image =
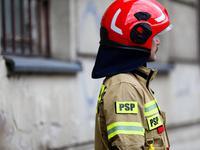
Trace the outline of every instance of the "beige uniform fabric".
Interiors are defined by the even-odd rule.
[[[105,90],[101,91],[99,101],[97,107],[96,121],[95,132],[95,150],[109,150],[113,149],[126,150],[150,150],[148,145],[153,143],[155,150],[167,150],[167,147],[170,147],[167,133],[166,129],[165,118],[165,113],[160,110],[158,105],[155,100],[154,96],[150,88],[149,89],[149,84],[154,78],[158,71],[143,66],[138,68],[136,73],[124,73],[109,77],[104,80],[103,85],[105,85]],[[116,102],[136,102],[138,110],[137,113],[116,113]],[[159,119],[164,127],[164,132],[158,134],[158,128],[150,129],[148,119],[154,117],[155,115],[159,116]],[[123,124],[128,124],[132,126],[130,128]],[[144,132],[142,136],[142,128]]]

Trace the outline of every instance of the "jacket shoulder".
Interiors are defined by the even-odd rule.
[[[126,95],[128,91],[132,91],[131,93],[139,94],[142,98],[143,96],[143,90],[138,79],[137,78],[137,77],[130,73],[122,73],[111,77],[107,77],[104,81],[103,84],[105,85],[107,93],[109,91],[117,92],[117,90],[120,94],[123,90],[124,95],[125,93]]]
[[[110,87],[118,84],[123,83],[131,84],[136,86],[140,83],[139,82],[135,76],[133,74],[129,73],[120,73],[122,74],[118,74],[111,77],[106,77],[104,81],[104,85],[108,87]]]

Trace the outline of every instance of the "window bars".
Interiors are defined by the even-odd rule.
[[[2,54],[15,55],[31,56],[35,56],[50,57],[51,52],[50,49],[50,45],[49,22],[49,0],[1,0],[0,6],[1,10],[0,14],[1,18],[1,46]]]

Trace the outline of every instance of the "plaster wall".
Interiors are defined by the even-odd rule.
[[[171,15],[171,22],[173,23],[174,27],[174,28],[170,35],[170,39],[169,44],[170,44],[169,51],[169,55],[171,60],[174,61],[189,61],[193,62],[198,61],[199,57],[198,42],[198,16],[198,10],[197,5],[193,6],[191,6],[181,3],[171,1],[170,4],[169,14]]]
[[[94,120],[96,100],[99,90],[95,84],[99,82],[87,81],[87,76],[85,79],[85,73],[87,69],[82,73],[75,75],[47,75],[25,74],[18,74],[9,76],[6,67],[4,59],[1,56],[0,61],[1,70],[0,77],[0,97],[1,95],[0,104],[0,136],[1,140],[0,145],[1,150],[25,149],[28,150],[40,150],[66,148],[74,147],[74,145],[85,143],[90,143],[94,138]],[[87,60],[82,64],[87,65],[87,63],[93,64]]]
[[[100,90],[102,79],[96,80],[91,79],[91,73],[98,47],[100,20],[105,10],[114,0],[58,0],[60,1],[51,0],[51,32],[52,50],[53,58],[70,61],[80,61],[83,67],[83,71],[76,74],[69,75],[37,74],[17,74],[9,76],[7,70],[4,59],[0,56],[0,150],[92,150],[94,139],[94,122],[97,99]],[[158,61],[167,63],[170,59],[174,61],[174,69],[166,74],[158,74],[156,78],[151,84],[151,88],[155,91],[155,95],[161,108],[167,113],[167,124],[169,128],[169,135],[172,147],[171,150],[186,150],[191,149],[198,150],[197,145],[200,141],[199,137],[199,119],[200,79],[199,65],[196,61],[198,57],[197,36],[197,23],[194,18],[198,16],[195,9],[181,4],[170,1],[162,0],[159,1],[168,7],[174,28],[167,36],[163,41],[162,51],[158,56],[163,57]],[[185,17],[180,17],[184,12],[190,21],[185,23]],[[181,32],[184,27],[185,35]],[[186,62],[180,63],[180,59]],[[196,63],[190,63],[192,59]],[[188,49],[192,50],[189,53]],[[196,16],[193,18],[189,16]]]

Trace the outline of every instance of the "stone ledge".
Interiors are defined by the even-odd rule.
[[[3,57],[5,60],[8,68],[11,73],[42,73],[61,74],[71,74],[79,72],[77,71],[82,71],[82,66],[80,63],[76,62],[69,62],[61,61],[53,59],[37,57],[27,57],[8,55],[3,55]]]

